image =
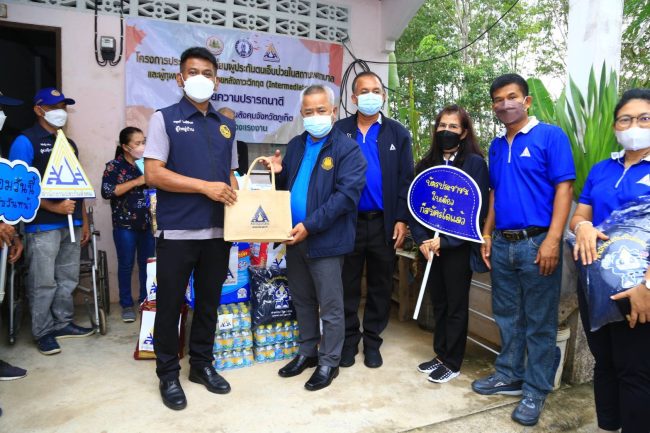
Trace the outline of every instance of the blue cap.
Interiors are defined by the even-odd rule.
[[[22,105],[23,101],[18,99],[12,98],[5,96],[0,91],[0,106],[2,105],[11,106],[15,106]]]
[[[69,98],[65,98],[64,94],[53,87],[47,87],[49,88],[44,88],[38,91],[34,98],[34,105],[55,105],[61,102],[65,102],[66,105],[71,105],[75,104],[75,100]]]

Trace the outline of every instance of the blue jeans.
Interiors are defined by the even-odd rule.
[[[560,250],[560,262],[554,272],[548,276],[542,276],[539,271],[539,266],[534,263],[539,247],[546,237],[546,232],[521,241],[511,242],[503,238],[499,233],[495,232],[491,253],[492,273],[492,296],[493,314],[500,331],[502,342],[502,350],[495,363],[497,376],[508,381],[523,380],[523,396],[543,399],[552,390],[555,372],[555,352],[562,263]]]
[[[141,302],[147,297],[146,288],[146,276],[147,258],[154,256],[155,240],[150,230],[134,230],[122,228],[114,228],[113,232],[113,236],[117,254],[118,264],[118,276],[120,305],[124,308],[133,306],[131,282],[136,250],[137,254],[139,273],[140,290],[139,295],[139,302]]]

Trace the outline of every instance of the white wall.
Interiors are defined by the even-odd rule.
[[[69,109],[69,120],[66,132],[80,147],[80,160],[90,179],[98,196],[96,200],[90,201],[95,210],[95,222],[102,235],[99,241],[99,248],[107,251],[110,268],[111,300],[117,301],[116,257],[112,237],[112,228],[109,202],[100,198],[100,183],[105,163],[113,158],[119,132],[124,127],[125,111],[124,61],[115,67],[99,67],[94,59],[93,22],[93,13],[59,8],[8,3],[8,18],[3,21],[61,27],[62,89],[66,96],[76,99],[76,104]],[[388,56],[383,52],[385,38],[381,36],[382,26],[381,2],[374,0],[344,0],[336,3],[349,7],[351,13],[350,48],[355,55],[364,59],[386,61]],[[110,15],[100,15],[99,34],[118,37],[119,17]],[[370,65],[372,69],[385,79],[387,78],[387,66]],[[344,60],[344,69],[352,59],[346,52]]]

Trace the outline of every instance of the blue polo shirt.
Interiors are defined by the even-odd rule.
[[[307,207],[307,199],[310,179],[318,158],[322,146],[330,134],[315,142],[310,135],[307,135],[305,149],[301,164],[291,189],[291,202],[292,222],[294,227],[306,219]]]
[[[496,229],[501,230],[523,229],[530,226],[549,227],[551,222],[556,185],[562,182],[575,179],[575,169],[568,137],[559,127],[539,122],[536,118],[531,117],[528,124],[518,132],[509,144],[503,130],[491,143],[489,154],[490,185],[495,195],[495,203]]]
[[[378,137],[381,126],[381,121],[382,117],[380,113],[378,120],[369,129],[365,136],[358,128],[356,139],[367,162],[366,181],[366,185],[362,191],[358,207],[359,212],[383,211],[382,173],[379,158]]]
[[[650,155],[626,170],[624,166],[624,151],[612,153],[612,158],[597,163],[593,166],[585,182],[580,198],[579,203],[591,206],[593,214],[592,220],[594,225],[599,225],[615,210],[620,208],[625,204],[641,196],[650,194]]]

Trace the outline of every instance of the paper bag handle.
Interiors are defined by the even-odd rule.
[[[274,190],[276,189],[275,184],[275,177],[274,168],[273,170],[274,165],[273,162],[265,157],[257,157],[250,165],[247,174],[247,187],[249,187],[245,189],[250,189],[251,180],[251,173],[254,166],[259,162],[266,160],[270,163],[271,167],[270,168],[271,175],[272,189]]]

